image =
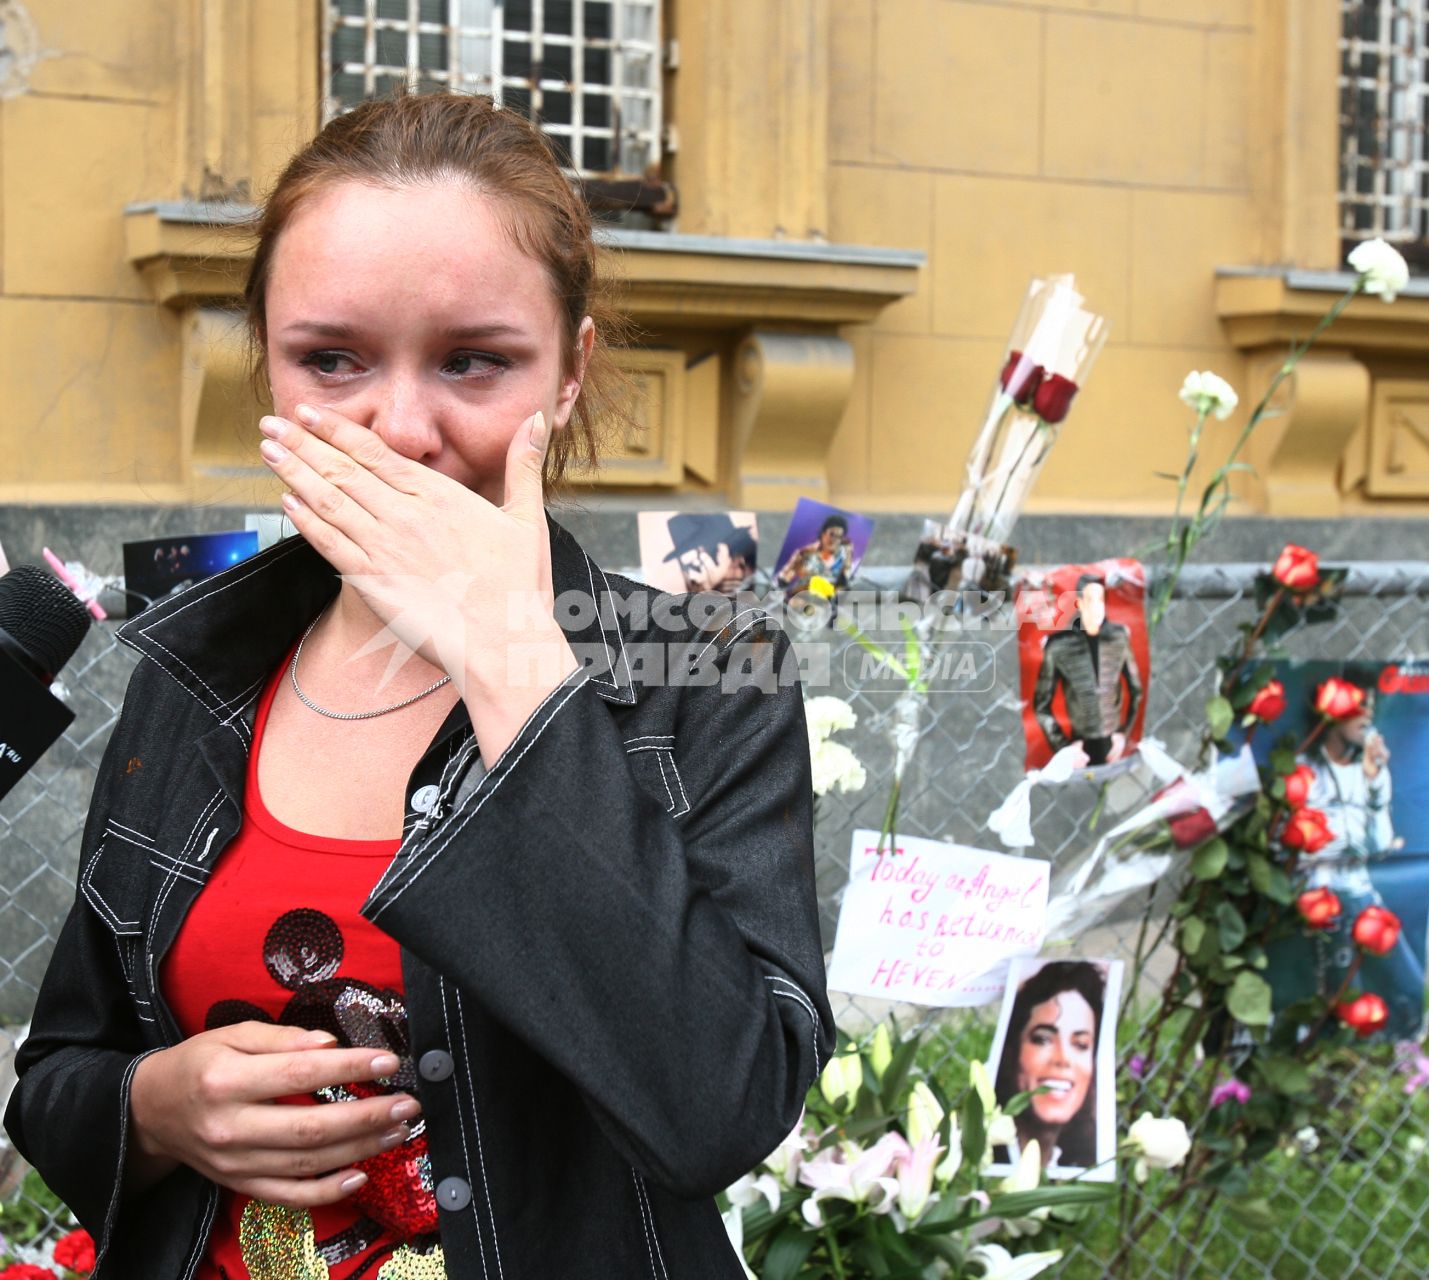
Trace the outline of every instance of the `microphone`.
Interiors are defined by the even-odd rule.
[[[86,606],[57,579],[34,565],[20,565],[0,578],[0,798],[7,794],[37,759],[58,739],[74,718],[74,713],[49,691],[49,686],[80,645],[92,621]]]

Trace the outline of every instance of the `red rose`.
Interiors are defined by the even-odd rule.
[[[1012,351],[1000,376],[1002,387],[1020,407],[1026,408],[1031,406],[1035,394],[1045,375],[1043,367],[1035,363],[1019,351]]]
[[[1387,1022],[1388,1012],[1386,1004],[1380,996],[1372,992],[1366,992],[1352,1001],[1341,1003],[1335,1006],[1335,1014],[1360,1037],[1370,1036]]]
[[[1287,705],[1283,683],[1278,680],[1271,680],[1257,692],[1247,708],[1247,713],[1265,722],[1274,720],[1283,713]]]
[[[1272,576],[1281,585],[1294,592],[1304,592],[1316,586],[1319,581],[1318,558],[1315,553],[1295,544],[1287,544],[1280,554],[1272,570]]]
[[[87,1276],[94,1269],[96,1257],[95,1244],[89,1232],[81,1228],[67,1234],[56,1243],[54,1257],[57,1264]]]
[[[14,1263],[0,1270],[0,1280],[59,1280],[58,1274],[49,1268],[29,1263]]]
[[[1314,702],[1315,709],[1328,719],[1339,721],[1350,719],[1361,711],[1366,695],[1364,689],[1338,677],[1330,677],[1317,687]]]
[[[1311,808],[1299,808],[1289,815],[1281,832],[1280,840],[1286,847],[1307,854],[1314,854],[1327,845],[1334,837],[1325,814],[1319,810]]]
[[[1341,904],[1336,894],[1328,888],[1318,888],[1300,894],[1296,902],[1297,909],[1306,924],[1315,929],[1327,929],[1333,927],[1338,920],[1342,909]]]
[[[1171,816],[1167,819],[1173,841],[1179,849],[1184,849],[1197,847],[1216,834],[1218,829],[1215,820],[1205,808],[1199,807],[1190,811]]]
[[[1033,400],[1033,410],[1042,420],[1050,425],[1056,425],[1065,419],[1078,388],[1072,380],[1058,374],[1051,374],[1044,379],[1037,388]]]
[[[1292,772],[1284,777],[1285,803],[1293,809],[1300,808],[1308,799],[1310,788],[1314,780],[1314,771],[1309,765],[1301,763]]]
[[[1353,925],[1352,934],[1355,943],[1364,950],[1376,955],[1384,955],[1393,949],[1399,938],[1401,930],[1401,922],[1395,914],[1382,906],[1369,906],[1362,911]]]

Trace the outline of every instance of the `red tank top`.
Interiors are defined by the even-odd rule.
[[[359,915],[360,906],[398,847],[398,840],[346,840],[306,834],[282,824],[264,807],[258,785],[259,752],[267,717],[286,662],[269,681],[257,708],[240,831],[223,853],[161,966],[161,987],[185,1037],[247,1019],[326,1030],[337,1036],[340,1045],[390,1049],[403,1061],[391,1084],[355,1084],[289,1103],[323,1105],[347,1097],[414,1089],[398,944]],[[444,1277],[425,1134],[420,1122],[408,1143],[359,1165],[369,1182],[339,1204],[300,1211],[270,1205],[224,1190],[198,1280],[264,1280],[269,1276],[326,1275],[332,1280],[412,1280]]]

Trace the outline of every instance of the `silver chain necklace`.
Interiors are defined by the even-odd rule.
[[[290,664],[289,673],[292,687],[300,702],[311,710],[331,719],[346,721],[363,720],[380,716],[399,710],[425,698],[451,681],[450,675],[446,675],[424,690],[392,705],[369,711],[357,712],[338,712],[322,707],[304,694],[298,682],[297,668],[303,645],[323,615],[320,613],[308,626],[299,642]]]

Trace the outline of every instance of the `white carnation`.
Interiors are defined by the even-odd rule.
[[[1190,1152],[1191,1140],[1183,1122],[1175,1118],[1156,1118],[1145,1111],[1129,1128],[1127,1136],[1129,1153],[1136,1157],[1135,1173],[1138,1181],[1144,1181],[1147,1169],[1170,1169],[1179,1166]]]
[[[1213,414],[1219,421],[1228,418],[1238,404],[1238,396],[1230,384],[1212,371],[1192,371],[1187,374],[1178,397],[1198,414]]]
[[[1359,243],[1348,255],[1348,265],[1364,278],[1364,292],[1381,296],[1385,302],[1392,302],[1409,281],[1409,270],[1405,259],[1395,248],[1382,239],[1376,238]]]
[[[807,699],[805,703],[805,715],[811,740],[822,741],[836,731],[853,728],[857,722],[857,715],[847,701],[830,695],[823,695]]]
[[[845,793],[859,790],[866,784],[866,774],[864,768],[852,751],[844,745],[829,741],[822,741],[811,745],[813,788],[815,795],[822,796],[835,789]]]

